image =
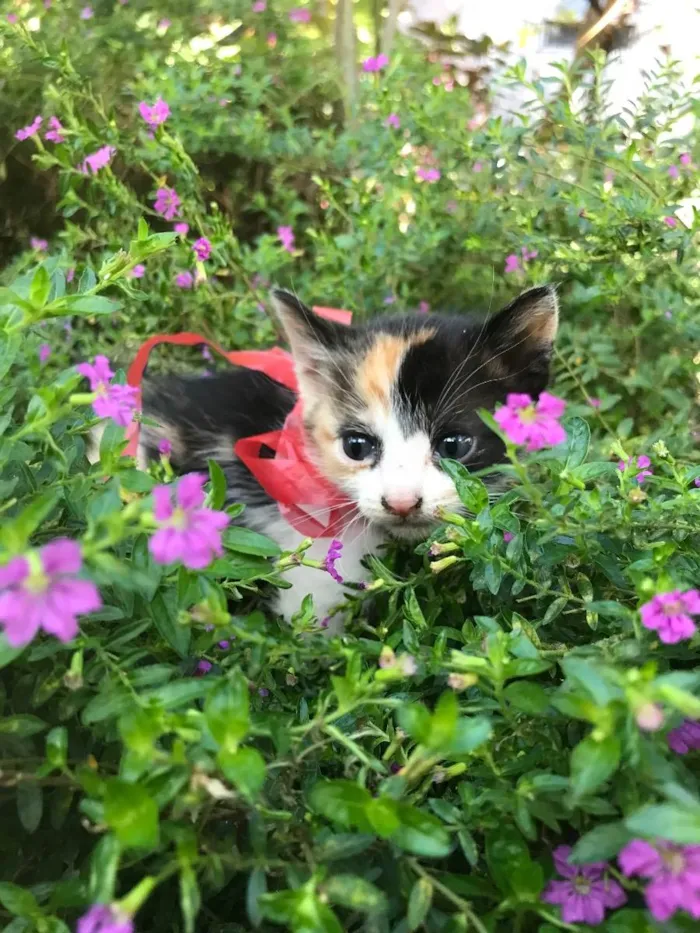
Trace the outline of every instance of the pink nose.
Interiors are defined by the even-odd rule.
[[[415,511],[418,511],[422,505],[422,498],[413,494],[401,494],[397,493],[390,496],[382,496],[381,503],[384,509],[389,513],[404,517]]]

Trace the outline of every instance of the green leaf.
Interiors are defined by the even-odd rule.
[[[253,927],[257,928],[262,924],[263,916],[259,904],[259,898],[267,893],[267,888],[265,872],[262,868],[254,868],[250,874],[246,890],[246,906],[248,917]]]
[[[11,540],[16,551],[25,548],[30,538],[52,511],[61,497],[62,493],[60,489],[51,489],[33,496],[19,514],[7,528],[5,532],[5,538]]]
[[[54,769],[62,769],[65,765],[67,756],[68,742],[68,732],[66,727],[60,726],[50,730],[46,737],[46,759],[48,764]]]
[[[94,848],[90,860],[89,888],[90,900],[94,903],[110,903],[114,898],[116,881],[121,853],[121,845],[115,834],[109,834],[102,837]]]
[[[459,498],[471,514],[478,515],[488,504],[488,492],[483,482],[479,479],[471,475],[464,465],[456,461],[448,460],[442,460],[441,465],[443,469],[453,481]]]
[[[621,751],[621,741],[613,735],[596,742],[590,735],[578,744],[572,753],[570,762],[571,772],[570,780],[574,798],[577,801],[598,789],[616,770],[619,764]]]
[[[625,819],[625,827],[634,836],[642,836],[652,839],[656,837],[669,840],[679,844],[700,844],[700,806],[696,808],[686,808],[672,804],[648,805]]]
[[[423,704],[417,703],[405,705],[400,707],[397,713],[397,717],[399,725],[408,735],[416,741],[422,744],[427,744],[430,740],[430,733],[432,721],[431,714]]]
[[[0,379],[3,379],[10,369],[16,358],[22,345],[22,341],[18,333],[6,334],[0,333]]]
[[[211,489],[210,507],[215,510],[221,510],[226,500],[227,488],[228,484],[224,473],[221,467],[215,460],[208,459],[208,467],[212,490]]]
[[[583,463],[586,458],[590,442],[590,429],[588,423],[578,415],[564,420],[564,425],[567,435],[567,440],[564,446],[566,456],[565,469],[571,470]]]
[[[488,834],[486,840],[486,858],[491,876],[496,884],[503,894],[508,895],[515,892],[513,877],[516,871],[525,869],[530,865],[531,860],[528,848],[522,836],[513,826],[507,824]]]
[[[29,291],[29,300],[36,310],[40,310],[46,305],[51,287],[51,281],[48,272],[44,266],[40,265],[33,276]]]
[[[444,755],[468,755],[489,740],[493,731],[490,720],[485,716],[473,716],[469,717],[463,716],[459,721],[451,742],[445,748]]]
[[[607,861],[613,858],[631,838],[630,833],[623,823],[619,822],[597,825],[591,830],[580,837],[574,846],[570,856],[570,861],[579,864],[600,861]]]
[[[543,714],[549,706],[549,697],[546,691],[537,684],[521,681],[516,681],[508,684],[504,690],[504,696],[509,703],[517,709],[530,715],[538,716]]]
[[[88,265],[86,265],[81,274],[78,285],[78,291],[81,295],[93,289],[97,283],[97,278],[92,268]]]
[[[368,791],[353,782],[345,780],[322,780],[315,784],[310,794],[311,807],[331,821],[347,827],[356,827],[362,832],[371,832],[372,828],[366,814],[367,809],[373,799]]]
[[[266,767],[264,759],[256,749],[249,747],[241,747],[234,752],[222,747],[217,756],[217,761],[225,775],[245,797],[250,799],[256,796],[264,784],[266,773]]]
[[[182,658],[187,657],[191,636],[191,630],[185,625],[181,625],[170,611],[165,599],[161,593],[156,593],[148,607],[149,613],[159,633],[164,639],[177,653]]]
[[[29,714],[19,714],[7,717],[0,720],[0,734],[7,734],[16,736],[27,737],[38,733],[48,728],[47,724],[36,716]]]
[[[330,901],[348,909],[370,914],[387,912],[388,902],[385,893],[368,881],[354,874],[332,874],[325,885],[325,892]]]
[[[20,823],[29,834],[34,833],[40,824],[43,811],[43,797],[41,785],[34,781],[24,781],[17,786],[17,810]]]
[[[416,881],[411,890],[408,903],[407,914],[407,923],[410,933],[414,933],[424,922],[429,912],[433,896],[433,886],[429,880],[425,878],[421,878]]]
[[[402,849],[416,855],[433,858],[441,858],[448,855],[452,847],[449,833],[437,818],[406,803],[398,802],[396,811],[400,822],[400,826],[391,837],[393,842]]]
[[[150,849],[156,847],[159,838],[158,809],[156,804],[142,784],[131,784],[115,778],[106,782],[104,812],[106,823],[115,833],[118,840],[123,846]]]
[[[208,728],[220,748],[234,753],[247,734],[250,726],[250,717],[249,712],[250,700],[247,682],[241,673],[235,671],[230,679],[219,682],[210,693],[205,704],[205,716]]]
[[[31,892],[17,885],[7,882],[0,882],[0,903],[8,912],[14,916],[29,917],[36,917],[41,916],[42,912]]]
[[[149,234],[149,227],[144,217],[140,217],[138,222],[137,231],[137,240],[142,241],[146,240]]]
[[[459,711],[459,707],[455,691],[444,691],[439,698],[430,722],[429,733],[427,737],[427,745],[434,750],[438,750],[450,746],[455,736]]]
[[[241,526],[233,526],[226,529],[223,535],[222,540],[225,548],[239,553],[262,557],[276,557],[280,555],[281,550],[278,544],[265,536]]]
[[[397,811],[397,806],[396,801],[388,797],[381,797],[371,800],[365,809],[366,816],[375,832],[383,838],[389,838],[400,826],[400,822]]]
[[[78,296],[66,299],[70,314],[81,314],[86,316],[111,314],[120,309],[121,305],[120,302],[97,295],[91,295],[82,297]]]

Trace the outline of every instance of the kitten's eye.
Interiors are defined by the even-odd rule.
[[[440,458],[456,460],[461,460],[467,457],[472,451],[474,447],[474,438],[468,435],[462,434],[451,434],[443,437],[439,440],[435,446],[435,451]]]
[[[351,460],[358,461],[363,461],[374,455],[377,449],[377,440],[373,436],[355,432],[346,433],[342,438],[344,452]]]

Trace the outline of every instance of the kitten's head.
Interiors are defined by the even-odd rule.
[[[558,321],[557,298],[551,287],[530,288],[494,317],[478,318],[463,316],[388,315],[348,328],[319,317],[288,292],[274,291],[273,304],[290,342],[297,373],[310,452],[320,470],[358,506],[360,514],[397,537],[414,539],[427,535],[438,520],[438,509],[460,510],[460,502],[451,479],[440,469],[440,458],[458,459],[471,471],[502,461],[505,447],[477,416],[478,408],[492,410],[511,392],[529,393],[535,399],[547,385],[551,352]]]

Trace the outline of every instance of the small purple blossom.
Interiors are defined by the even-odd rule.
[[[423,300],[419,302],[418,312],[422,314],[428,314],[430,311],[430,305],[427,301]]]
[[[495,420],[504,432],[509,441],[517,445],[525,445],[527,451],[533,451],[548,447],[556,446],[566,440],[566,432],[559,422],[566,405],[565,401],[543,391],[536,404],[529,395],[521,393],[509,393],[506,398],[506,404],[497,409],[494,415]]]
[[[230,647],[230,641],[228,640],[222,640],[218,642],[218,647],[222,649],[223,650],[228,650]]]
[[[157,30],[161,31],[167,31],[172,24],[168,18],[161,18],[157,24]]]
[[[266,40],[268,47],[274,49],[277,43],[277,36],[275,32],[270,32],[267,36]]]
[[[17,130],[14,135],[17,140],[22,141],[36,134],[39,130],[43,122],[43,118],[41,116],[37,115],[34,119],[31,124]]]
[[[667,735],[667,741],[670,748],[679,755],[685,755],[691,750],[696,750],[700,749],[700,722],[694,721],[686,718],[681,725],[669,731]]]
[[[628,843],[619,853],[618,860],[622,872],[628,877],[637,875],[649,880],[644,892],[646,904],[654,919],[662,923],[668,920],[678,911],[685,910],[696,920],[700,919],[700,845],[680,845],[660,840],[652,844],[646,840],[636,839]]]
[[[677,165],[673,164],[668,167],[668,174],[671,179],[675,180],[679,178],[680,171]]]
[[[266,11],[267,5],[266,0],[256,0],[252,6],[252,11],[255,13],[261,13]]]
[[[591,397],[587,400],[590,406],[595,409],[599,409],[601,405],[601,400],[595,397]]]
[[[428,183],[435,183],[441,178],[441,174],[438,169],[434,168],[419,167],[416,171],[417,178]]]
[[[210,672],[212,668],[212,663],[204,659],[199,660],[195,669],[195,676],[203,676]]]
[[[211,242],[205,237],[201,237],[191,245],[197,260],[201,262],[205,261],[210,257],[212,248]]]
[[[31,641],[40,629],[55,636],[62,642],[70,641],[78,632],[77,616],[98,610],[103,604],[95,583],[76,577],[83,565],[80,544],[67,538],[58,538],[28,556],[14,557],[0,569],[0,623],[4,624],[7,641],[14,646],[22,646]]]
[[[83,20],[87,20],[91,19],[94,15],[93,9],[89,6],[85,6],[80,12],[80,18]]]
[[[30,237],[30,247],[34,250],[38,252],[45,252],[48,248],[48,241],[42,238],[34,237]]]
[[[52,351],[50,345],[45,343],[40,346],[38,353],[39,360],[42,365],[47,361],[50,356]]]
[[[508,543],[513,540],[514,536],[513,532],[505,531],[503,533],[503,539],[505,543]]]
[[[158,445],[158,452],[163,456],[169,456],[172,452],[172,445],[171,441],[167,438],[162,438]]]
[[[129,385],[115,384],[110,383],[114,375],[111,369],[107,357],[103,355],[97,355],[93,364],[85,362],[76,366],[77,371],[89,380],[91,391],[98,394],[93,403],[93,409],[96,415],[101,418],[110,418],[118,425],[125,427],[132,422],[137,405],[138,397],[138,389]]]
[[[636,458],[630,458],[627,460],[622,460],[618,462],[618,468],[621,472],[625,472],[629,469],[638,469],[639,471],[635,477],[636,482],[641,485],[647,477],[653,475],[653,470],[649,468],[651,464],[650,458],[645,455],[641,455]]]
[[[530,250],[526,247],[522,247],[521,250],[522,257],[524,262],[529,261],[538,257],[538,250]]]
[[[76,933],[133,933],[134,927],[131,917],[122,913],[115,907],[102,904],[95,904],[78,920]]]
[[[45,139],[56,144],[64,142],[65,138],[62,134],[64,128],[56,116],[51,116],[48,121],[48,124],[50,128],[45,134]]]
[[[139,113],[151,130],[155,130],[159,125],[163,124],[170,115],[170,109],[168,104],[160,96],[153,105],[149,105],[146,101],[139,102]]]
[[[396,129],[400,128],[401,124],[399,116],[395,113],[391,112],[387,117],[384,122],[384,127],[392,127]]]
[[[166,220],[170,221],[180,214],[181,201],[179,196],[173,188],[163,187],[157,190],[154,202],[154,207],[155,211],[163,216]]]
[[[116,148],[112,146],[106,145],[86,157],[78,167],[78,171],[82,174],[97,174],[98,171],[108,165],[116,152]]]
[[[186,271],[176,274],[175,281],[177,286],[182,289],[192,289],[194,285],[194,278],[191,272]]]
[[[692,160],[690,152],[685,152],[679,155],[679,160],[682,165],[686,167],[690,165]]]
[[[672,216],[665,216],[662,221],[669,227],[674,229],[677,225],[677,219]]]
[[[210,348],[205,345],[201,349],[201,355],[204,360],[208,362],[212,362],[213,358]]]
[[[130,278],[139,279],[143,277],[146,270],[145,265],[141,264],[138,264],[133,267],[129,273]]]
[[[222,554],[221,532],[229,523],[230,519],[225,513],[204,507],[205,495],[203,487],[207,479],[203,474],[189,473],[182,477],[175,488],[171,485],[156,486],[153,491],[154,508],[153,514],[159,528],[149,541],[149,549],[157,563],[166,564],[179,560],[189,569],[202,569],[208,566],[214,558]],[[173,489],[175,493],[175,504],[173,504]]]
[[[378,72],[389,65],[389,60],[388,56],[384,54],[381,54],[375,57],[369,57],[362,62],[362,67],[364,72]]]
[[[6,17],[8,23],[12,24],[13,25],[17,23],[18,22],[18,18],[17,14],[13,13],[8,13]]]
[[[307,8],[295,8],[289,11],[288,17],[291,22],[298,23],[308,23],[311,19],[311,11]]]
[[[551,880],[541,897],[544,902],[560,906],[562,920],[566,923],[581,923],[596,926],[602,922],[607,910],[618,908],[626,902],[627,896],[620,885],[605,874],[607,863],[597,862],[584,865],[572,865],[569,861],[571,846],[559,846],[553,853],[556,870],[565,880]]]
[[[295,237],[291,226],[279,226],[277,229],[277,235],[284,250],[290,253],[294,253],[295,241]]]
[[[269,691],[268,689],[264,687],[260,687],[258,690],[259,697],[260,696],[264,698],[268,696],[269,696]]]
[[[696,631],[696,626],[691,616],[700,615],[700,594],[697,590],[693,589],[682,592],[678,590],[657,594],[648,602],[641,606],[640,613],[642,624],[647,628],[658,632],[659,640],[665,644],[674,644],[692,637]]]
[[[384,297],[383,302],[386,305],[391,305],[395,303],[396,301],[396,296],[392,293],[391,293]]]
[[[183,222],[179,222],[174,225],[174,232],[182,236],[186,236],[189,231],[189,224]]]
[[[699,476],[694,479],[694,484],[696,487],[700,487],[700,476]]]
[[[475,173],[480,173],[483,169],[483,163],[479,161],[476,161],[472,167],[472,171]]]
[[[75,267],[69,267],[66,272],[66,282],[70,284],[73,280],[75,275]]]
[[[343,545],[341,541],[337,539],[333,539],[328,549],[324,562],[324,568],[337,583],[344,583],[343,578],[334,566],[341,557]]]
[[[511,254],[506,257],[504,271],[506,274],[516,272],[520,270],[520,257],[516,254]]]

